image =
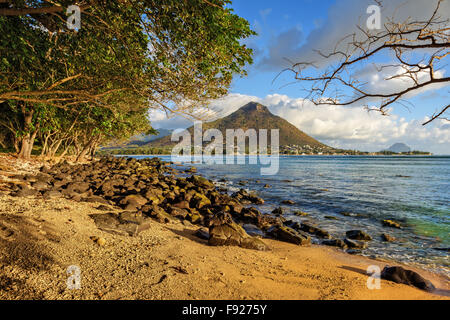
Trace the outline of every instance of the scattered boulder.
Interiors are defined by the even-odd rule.
[[[367,248],[367,242],[359,240],[354,240],[346,238],[344,241],[347,246],[352,249],[363,249]]]
[[[330,239],[331,237],[329,233],[327,231],[320,228],[311,224],[305,222],[300,224],[300,230],[301,230],[308,233],[316,235],[318,237],[326,239]]]
[[[364,232],[360,230],[349,230],[351,231],[347,231],[346,234],[347,238],[355,240],[359,240],[370,241],[372,240],[371,236]]]
[[[15,193],[12,195],[19,197],[23,197],[34,196],[39,192],[36,190],[31,188],[26,185],[19,185],[19,190]]]
[[[311,243],[311,239],[309,236],[304,233],[300,232],[297,231],[292,228],[285,226],[274,226],[268,230],[268,234],[275,238],[275,239],[299,245],[308,245]]]
[[[395,241],[395,237],[392,236],[386,233],[382,233],[384,234],[381,234],[381,237],[383,241],[387,242],[391,242]]]
[[[67,192],[75,192],[80,194],[84,193],[89,190],[90,186],[89,183],[85,182],[71,182],[73,183],[69,183],[66,188]]]
[[[343,249],[347,249],[348,247],[346,243],[343,240],[339,239],[327,239],[322,241],[321,244],[329,246],[333,246],[338,247]]]
[[[46,199],[62,197],[62,196],[61,192],[54,190],[49,190],[42,193],[43,198]]]
[[[264,204],[264,200],[254,194],[249,193],[244,189],[240,189],[240,190],[232,195],[233,198],[243,203],[263,204]]]
[[[188,181],[197,186],[207,189],[212,189],[215,187],[213,182],[201,176],[196,175],[192,175],[188,180]]]
[[[250,249],[264,251],[269,249],[267,245],[259,239],[257,238],[250,237],[240,225],[236,224],[228,213],[218,213],[211,222],[209,229],[209,237],[208,244],[212,246],[238,246]]]
[[[294,205],[295,203],[294,201],[290,200],[285,200],[281,201],[281,204],[290,205]]]
[[[383,279],[392,281],[398,283],[414,286],[420,289],[430,292],[434,291],[435,289],[434,285],[428,280],[424,278],[419,274],[411,270],[405,269],[400,266],[395,266],[391,267],[387,266],[381,271],[381,278]]]
[[[92,236],[89,238],[100,246],[105,246],[106,244],[106,239],[105,239],[101,237]]]
[[[401,229],[401,225],[397,222],[392,220],[387,219],[382,221],[383,226],[385,226],[395,228]]]
[[[112,213],[98,214],[93,214],[89,216],[93,219],[98,228],[103,231],[114,234],[123,235],[135,236],[142,232],[150,227],[149,221],[140,215],[128,212],[126,212],[119,214]]]
[[[140,208],[148,202],[148,200],[144,197],[140,195],[128,195],[119,202],[123,207],[125,210],[130,211],[135,211]]]
[[[278,216],[283,214],[284,213],[284,209],[282,207],[279,207],[275,208],[272,212],[272,214],[277,215],[278,215]]]

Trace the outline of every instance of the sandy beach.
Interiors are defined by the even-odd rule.
[[[89,215],[102,212],[94,208],[99,205],[62,199],[51,200],[15,198],[4,195],[0,196],[0,223],[2,227],[0,239],[0,299],[449,299],[449,280],[420,270],[420,274],[432,281],[439,290],[438,294],[431,294],[409,286],[381,280],[381,289],[369,290],[366,285],[367,279],[365,272],[369,265],[378,265],[382,268],[387,262],[368,259],[343,253],[335,249],[321,246],[302,247],[274,240],[263,239],[273,250],[264,252],[234,247],[209,247],[206,241],[193,236],[196,228],[178,223],[161,224],[157,222],[152,223],[151,228],[134,237],[118,236],[98,230]],[[79,266],[81,271],[81,290],[67,290],[67,268],[72,265]],[[94,236],[104,238],[107,242],[101,246],[90,239]]]
[[[450,281],[442,276],[408,267],[418,272],[436,286],[437,290],[431,293],[409,286],[381,279],[381,289],[367,289],[367,266],[378,265],[381,269],[386,265],[400,265],[393,262],[374,260],[342,252],[334,248],[316,245],[304,246],[263,238],[263,242],[269,247],[270,251],[258,251],[232,246],[209,246],[207,241],[195,236],[198,227],[185,220],[172,219],[167,223],[160,223],[151,219],[147,229],[134,236],[121,235],[103,231],[98,228],[93,218],[106,212],[121,213],[121,208],[93,202],[83,202],[66,199],[62,197],[45,199],[40,196],[18,197],[9,196],[3,183],[0,198],[0,299],[237,299],[439,299],[450,299]],[[19,164],[3,156],[3,170],[7,166],[17,172],[35,172],[41,164],[34,162]],[[67,273],[69,266],[74,266],[80,270],[81,289],[69,289],[66,282],[71,275]],[[2,183],[10,181],[11,172],[2,171]]]

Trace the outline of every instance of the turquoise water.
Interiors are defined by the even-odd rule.
[[[450,156],[375,156],[280,156],[279,173],[272,176],[261,176],[259,165],[242,164],[226,165],[195,164],[200,174],[217,181],[223,178],[227,180],[224,184],[233,191],[243,187],[237,183],[242,180],[248,181],[244,188],[256,191],[267,202],[258,209],[267,214],[283,200],[289,199],[297,203],[293,206],[282,206],[288,210],[287,217],[296,220],[309,220],[328,230],[334,237],[344,237],[347,230],[360,229],[369,233],[374,239],[362,254],[369,256],[393,259],[408,263],[425,265],[429,268],[450,275],[450,261],[448,252],[433,249],[437,247],[450,247]],[[401,230],[383,227],[381,223],[382,219],[393,219],[402,223],[406,227]],[[380,236],[384,231],[397,238],[395,243],[388,243],[381,241]],[[310,213],[308,217],[289,216],[289,212],[300,210]],[[162,160],[171,161],[170,156],[161,156]],[[351,213],[352,216],[343,216],[343,212]],[[263,188],[264,184],[269,184],[272,188]],[[324,218],[331,215],[337,219]]]

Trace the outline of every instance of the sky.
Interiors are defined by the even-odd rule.
[[[438,154],[450,154],[450,122],[443,120],[437,120],[426,126],[421,125],[431,115],[441,107],[448,104],[450,93],[450,87],[441,85],[423,89],[407,97],[408,107],[396,104],[390,109],[389,116],[383,116],[376,112],[368,112],[360,105],[344,106],[316,106],[308,100],[300,82],[296,81],[291,73],[279,73],[293,62],[304,61],[313,61],[320,65],[321,61],[313,49],[330,52],[340,38],[357,31],[356,25],[364,25],[370,15],[366,11],[368,6],[376,3],[372,0],[234,0],[231,6],[236,14],[248,20],[252,29],[258,34],[242,41],[254,51],[254,63],[247,67],[248,76],[234,78],[228,95],[211,103],[210,107],[216,118],[230,114],[249,101],[257,101],[267,106],[271,112],[284,118],[309,135],[333,147],[355,149],[366,151],[378,151],[384,149],[397,142],[405,143],[415,150],[429,151]],[[391,16],[403,20],[410,17],[419,19],[429,17],[434,9],[435,0],[426,1],[420,0],[383,0],[380,7],[382,24]],[[392,69],[379,72],[370,64],[362,64],[359,73],[366,82],[369,89],[385,92],[408,85],[403,81],[395,80],[388,83],[383,80],[386,76],[395,74],[398,70]],[[149,115],[154,127],[172,129],[189,127],[192,123],[183,118],[176,116],[167,119],[165,113],[154,111]],[[450,0],[445,0],[441,8],[441,17],[448,18],[450,14]],[[387,56],[380,56],[373,63],[383,62],[389,63],[391,58]],[[439,76],[449,75],[450,68],[444,64]]]

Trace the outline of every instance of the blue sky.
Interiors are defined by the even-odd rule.
[[[332,146],[372,151],[376,151],[386,147],[395,142],[405,142],[415,149],[430,151],[439,154],[450,154],[450,122],[437,121],[423,129],[421,125],[425,118],[449,102],[449,86],[433,88],[408,97],[407,101],[412,104],[409,108],[394,106],[387,118],[374,113],[367,114],[360,106],[339,108],[304,106],[305,92],[301,90],[302,83],[294,81],[293,74],[285,73],[276,78],[282,69],[291,65],[286,61],[313,61],[318,58],[312,49],[320,49],[328,53],[340,38],[355,31],[357,24],[364,25],[368,15],[365,9],[376,2],[372,0],[243,0],[234,0],[231,6],[236,14],[248,20],[252,29],[259,34],[243,41],[254,50],[254,64],[248,67],[248,76],[243,78],[236,77],[233,81],[229,96],[211,104],[211,108],[222,116],[230,113],[249,101],[256,100],[268,106],[273,113],[285,118],[308,134]],[[409,16],[421,18],[418,14],[429,15],[435,1],[409,0],[406,5],[404,0],[382,1],[381,15],[383,23],[397,7],[396,14],[402,19]],[[154,114],[154,127],[176,128],[187,126],[191,124],[177,117],[167,120],[160,115]],[[368,72],[370,64],[362,64],[374,88],[378,86],[383,87],[383,75],[377,76],[376,71]],[[382,56],[371,62],[390,62],[390,56]],[[447,18],[450,11],[449,0],[443,10]],[[447,76],[450,71],[448,66],[442,69]]]

